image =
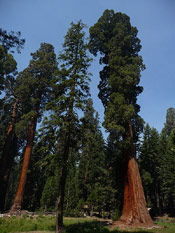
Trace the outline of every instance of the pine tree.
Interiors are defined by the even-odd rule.
[[[172,167],[174,166],[173,151],[173,146],[174,148],[173,141],[173,135],[175,124],[175,109],[173,108],[168,108],[166,116],[166,121],[162,130],[160,137],[160,156],[162,161],[161,170],[161,205],[163,209],[166,213],[172,214],[174,210],[174,202],[173,200],[174,196],[173,191],[174,193],[173,182],[174,172]]]
[[[140,41],[137,36],[137,29],[131,26],[129,17],[127,15],[120,13],[116,13],[112,10],[105,10],[102,16],[94,26],[90,28],[90,50],[95,56],[99,51],[101,55],[100,63],[104,65],[103,69],[100,73],[99,96],[105,108],[105,114],[104,125],[112,137],[116,137],[121,141],[123,150],[123,155],[125,159],[125,174],[124,197],[124,202],[122,214],[120,220],[125,223],[130,224],[141,224],[143,223],[152,225],[153,223],[146,207],[146,203],[137,163],[136,158],[135,144],[138,140],[138,136],[142,127],[142,121],[138,114],[140,107],[137,103],[137,96],[141,93],[143,88],[139,86],[140,74],[145,67],[143,63],[142,58],[139,54],[141,48]]]
[[[112,205],[111,212],[115,212],[116,211],[120,216],[121,214],[123,203],[123,192],[124,186],[123,182],[124,178],[124,158],[122,154],[122,149],[119,140],[115,138],[111,138],[110,135],[109,135],[107,139],[106,153],[107,165],[109,172],[109,178],[108,182],[110,182],[110,185],[115,192],[114,201],[113,199]]]
[[[51,211],[55,210],[56,197],[57,197],[58,190],[58,186],[56,185],[59,181],[60,175],[60,156],[58,156],[58,150],[59,146],[57,132],[57,127],[55,127],[55,121],[53,122],[46,117],[45,118],[41,127],[39,131],[40,131],[39,136],[38,134],[39,139],[35,147],[34,154],[39,155],[40,158],[37,162],[42,171],[40,180],[41,178],[43,185],[43,186],[40,190],[41,195],[40,202],[41,209],[45,211]]]
[[[93,106],[92,99],[88,99],[86,107],[84,113],[84,117],[81,119],[82,123],[82,142],[79,166],[79,181],[80,185],[79,189],[81,193],[80,194],[80,199],[83,199],[85,203],[87,200],[88,195],[90,194],[93,189],[92,187],[92,190],[87,190],[88,188],[87,187],[90,180],[90,183],[93,176],[91,173],[93,172],[91,168],[92,168],[92,161],[95,166],[96,164],[94,160],[93,162],[92,154],[94,151],[92,150],[96,149],[94,147],[97,141],[96,142],[99,132],[97,115],[96,117],[94,116],[95,112],[93,108]],[[103,155],[101,159],[104,160],[104,155]],[[103,153],[103,148],[101,152]]]
[[[83,118],[81,119],[82,123],[82,142],[79,165],[78,170],[79,198],[84,204],[88,205],[89,211],[93,212],[94,211],[98,211],[101,215],[102,211],[109,211],[109,207],[111,206],[110,200],[112,199],[113,191],[110,194],[111,188],[108,184],[109,173],[106,165],[105,148],[105,144],[100,128],[99,124],[98,113],[94,110],[92,100],[88,99]]]
[[[86,102],[86,100],[89,95],[89,77],[88,68],[90,64],[91,59],[87,56],[87,44],[85,41],[85,34],[83,30],[85,26],[80,20],[78,23],[71,23],[71,26],[66,35],[65,40],[63,46],[63,50],[59,56],[59,60],[60,66],[58,74],[58,78],[57,82],[55,86],[55,96],[54,100],[50,104],[50,108],[54,113],[51,120],[57,125],[57,135],[59,143],[58,156],[61,156],[61,171],[56,208],[56,232],[62,232],[63,228],[63,209],[65,193],[66,180],[68,172],[68,166],[69,156],[72,150],[76,147],[78,142],[77,138],[79,134],[79,118],[78,120],[77,110],[83,110]]]
[[[53,46],[49,44],[43,43],[38,51],[32,54],[32,59],[28,67],[22,72],[18,75],[17,79],[17,83],[16,94],[19,100],[25,111],[22,117],[23,121],[27,122],[28,130],[23,162],[20,179],[17,192],[15,198],[14,203],[11,209],[11,212],[15,212],[21,210],[27,175],[30,157],[32,151],[37,122],[38,118],[40,117],[45,106],[49,99],[49,95],[51,91],[52,82],[54,73],[57,68],[57,64]]]
[[[159,141],[159,149],[160,165],[160,174],[159,174],[161,186],[160,184],[160,203],[161,213],[162,215],[164,211],[167,207],[165,203],[167,201],[165,201],[166,199],[164,193],[164,182],[163,182],[166,171],[165,166],[166,168],[166,159],[167,151],[168,137],[167,137],[165,132],[163,129],[161,133],[160,132]]]
[[[165,154],[163,162],[164,162],[164,166],[162,170],[162,190],[164,198],[164,204],[170,214],[174,214],[175,202],[174,203],[175,197],[175,130],[172,130],[171,134],[170,135],[167,140],[167,147],[166,154]]]
[[[160,155],[160,139],[159,134],[155,128],[151,129],[148,123],[145,127],[143,137],[143,142],[141,146],[141,152],[139,158],[139,162],[143,184],[145,195],[150,207],[153,207],[155,213],[153,214],[157,214],[159,215],[161,211],[161,183],[162,163],[162,159]]]
[[[72,148],[69,156],[68,169],[69,171],[67,177],[65,191],[65,199],[64,203],[65,207],[65,212],[64,210],[65,215],[70,217],[77,216],[75,217],[81,216],[82,206],[82,202],[79,198],[78,193],[78,171],[79,157],[80,157],[79,153],[80,147],[79,142],[78,145],[76,148]],[[77,204],[78,202],[78,206]]]

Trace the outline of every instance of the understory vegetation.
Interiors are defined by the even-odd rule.
[[[110,233],[108,232],[114,233],[137,232],[150,233],[148,232],[157,233],[174,233],[175,231],[175,219],[171,221],[167,219],[167,221],[165,218],[164,222],[156,222],[157,226],[163,227],[161,228],[156,228],[151,230],[137,229],[120,230],[116,228],[112,229],[111,231],[108,224],[107,226],[107,221],[99,221],[98,219],[86,218],[65,218],[64,221],[65,228],[64,232],[67,233]],[[39,231],[39,232],[43,231],[43,233],[50,233],[55,232],[55,216],[44,216],[41,214],[37,216],[34,217],[30,216],[30,217],[26,214],[25,213],[22,217],[18,217],[14,216],[10,218],[0,218],[0,232],[3,233],[8,233],[27,232],[32,231],[34,232]]]

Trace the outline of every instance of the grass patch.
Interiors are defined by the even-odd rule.
[[[158,232],[163,233],[175,233],[175,222],[156,222],[158,225],[164,227],[161,229],[154,232],[158,233],[160,233]]]
[[[97,221],[90,218],[66,218],[64,219],[65,229],[65,233],[123,233],[130,232],[151,233],[149,232],[156,233],[175,233],[175,223],[161,222],[157,222],[155,223],[165,228],[160,229],[146,230],[140,229],[136,230],[130,229],[132,230],[121,230],[115,229],[111,231],[108,229],[105,222]],[[0,219],[0,233],[4,233],[25,232],[34,231],[34,232],[38,231],[53,232],[55,231],[55,217],[53,216],[44,216],[40,215],[36,217],[31,217],[25,216],[21,217],[1,218]]]
[[[33,217],[33,219],[29,217],[20,217],[4,218],[0,218],[0,233],[20,232],[37,231],[54,231],[55,229],[55,218],[53,217],[40,217],[40,216],[34,219]]]

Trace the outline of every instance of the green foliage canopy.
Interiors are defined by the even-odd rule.
[[[101,56],[99,62],[104,65],[103,69],[100,73],[99,96],[105,108],[105,112],[104,127],[112,134],[122,136],[125,132],[128,123],[131,119],[134,133],[136,139],[142,127],[142,121],[138,114],[140,107],[136,102],[137,100],[137,96],[141,93],[143,88],[139,85],[141,71],[145,69],[142,58],[139,54],[141,48],[140,41],[137,36],[137,29],[131,26],[129,17],[127,15],[120,13],[116,13],[112,10],[105,10],[103,14],[95,25],[90,28],[90,43],[89,41],[90,52],[96,56],[99,51]]]

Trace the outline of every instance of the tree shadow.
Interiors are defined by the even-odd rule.
[[[132,231],[118,230],[120,229],[109,230],[107,227],[107,223],[109,222],[105,222],[95,221],[94,222],[90,222],[80,223],[73,224],[65,227],[65,233],[126,233],[130,232],[134,233],[133,229]],[[150,233],[150,231],[142,230],[137,230],[134,232],[145,233]]]

